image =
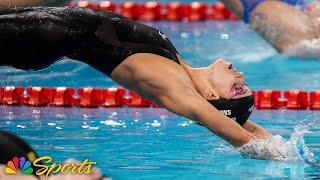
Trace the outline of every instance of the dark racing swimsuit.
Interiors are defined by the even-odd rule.
[[[24,69],[41,69],[48,66],[60,58],[66,56],[86,63],[109,76],[114,69],[129,56],[138,53],[150,53],[160,55],[178,63],[177,51],[169,40],[160,31],[145,25],[143,25],[111,12],[88,10],[90,9],[72,8],[63,7],[65,8],[18,8],[0,11],[0,47],[1,51],[0,58],[1,65],[10,65],[17,68]]]
[[[47,67],[61,57],[67,57],[81,61],[90,65],[110,77],[112,71],[127,58],[132,55],[138,53],[149,53],[162,56],[179,64],[179,61],[177,56],[178,52],[166,36],[156,29],[138,23],[116,14],[109,12],[77,8],[65,8],[18,8],[6,10],[0,10],[0,65],[9,65],[17,68],[26,70],[30,69],[35,70]],[[227,112],[227,116],[234,119],[241,125],[245,123],[252,111],[253,107],[253,96],[249,96],[237,99],[227,99],[209,100],[208,102],[222,112]]]

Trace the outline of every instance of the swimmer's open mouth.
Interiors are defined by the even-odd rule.
[[[237,84],[233,85],[230,92],[231,96],[231,98],[235,97],[236,96],[242,95],[246,93],[246,87],[245,89],[246,85],[245,84],[243,85],[242,85]]]

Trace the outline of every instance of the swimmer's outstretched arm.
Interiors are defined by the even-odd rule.
[[[320,27],[316,23],[316,19],[296,8],[283,2],[274,0],[266,0],[256,6],[252,12],[248,20],[252,28],[256,31],[270,43],[279,51],[282,52],[304,40],[311,40],[319,38]],[[244,15],[244,10],[243,6],[239,0],[220,0],[228,7],[239,17],[242,18]],[[246,3],[252,0],[244,0]]]
[[[250,120],[247,120],[245,124],[242,127],[246,129],[248,131],[255,135],[257,138],[262,139],[270,138],[272,135],[272,134],[262,127],[255,123]]]
[[[209,103],[201,97],[187,92],[182,93],[185,89],[181,91],[175,89],[166,95],[160,98],[161,103],[165,108],[174,113],[181,116],[197,121],[201,123],[212,132],[227,141],[235,147],[239,147],[249,142],[249,141],[257,139],[255,135],[249,132],[233,120],[224,115],[217,110]]]
[[[133,90],[143,97],[148,99],[176,114],[198,122],[205,126],[209,130],[213,133],[219,136],[231,144],[236,147],[242,146],[252,140],[258,139],[255,135],[246,130],[235,121],[226,116],[215,108],[198,93],[189,77],[182,67],[177,65],[173,62],[163,57],[157,55],[145,53],[139,53],[129,57],[112,72],[111,77],[114,81],[129,89]]]

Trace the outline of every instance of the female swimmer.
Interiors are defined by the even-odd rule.
[[[250,141],[271,136],[271,134],[248,119],[253,109],[254,102],[251,90],[245,85],[243,72],[239,72],[227,61],[219,59],[209,66],[201,68],[193,68],[189,66],[180,58],[179,54],[167,37],[161,32],[155,29],[110,12],[99,11],[77,8],[66,7],[62,8],[17,8],[0,11],[0,38],[1,60],[0,65],[7,65],[26,70],[35,70],[47,67],[61,57],[69,57],[86,63],[107,75],[116,82],[176,114],[196,121],[204,126],[236,147],[241,146]]]

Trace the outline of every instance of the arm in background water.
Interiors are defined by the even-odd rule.
[[[271,44],[280,52],[285,52],[294,46],[304,41],[311,41],[319,38],[320,29],[319,22],[317,22],[317,18],[315,16],[298,9],[293,6],[281,1],[269,0],[220,0],[228,7],[239,17],[244,19],[245,22],[250,23],[250,26],[263,37]],[[303,51],[303,49],[299,49],[298,56],[308,56],[308,53],[299,51]],[[305,50],[306,51],[313,47],[307,47]],[[320,53],[320,49],[317,49],[318,53]],[[247,3],[246,7],[242,6]],[[312,8],[317,7],[313,5]]]

